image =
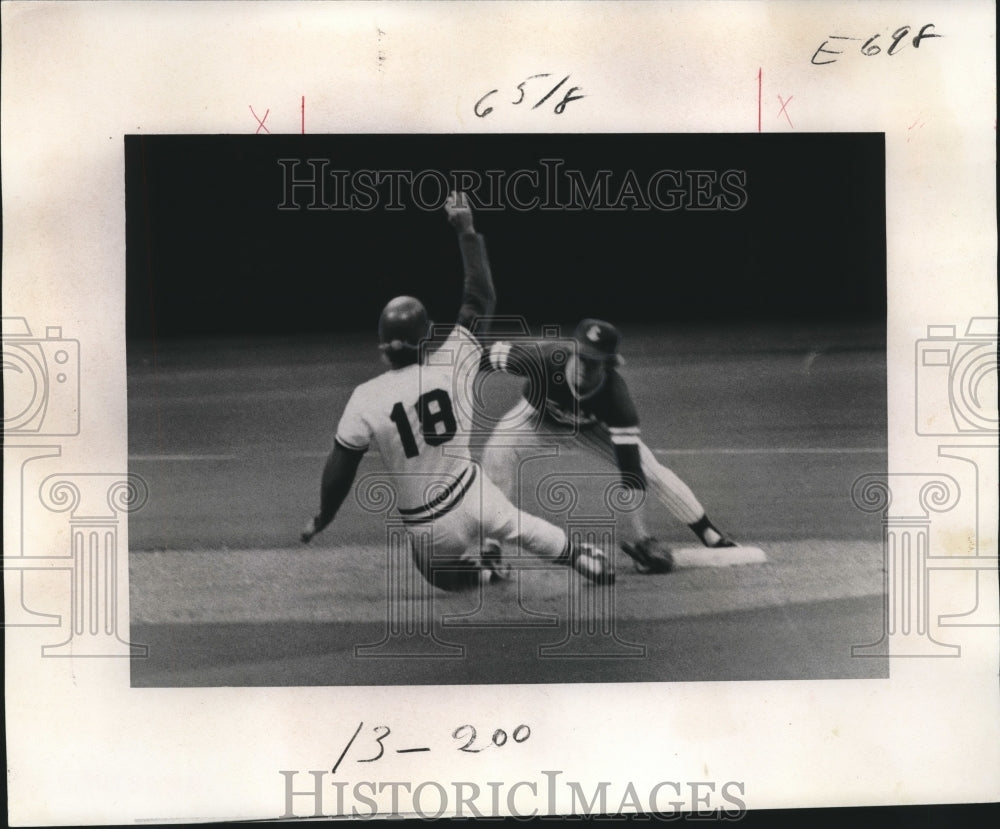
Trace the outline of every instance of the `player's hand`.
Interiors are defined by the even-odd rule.
[[[668,546],[651,537],[646,537],[634,543],[621,543],[622,550],[633,559],[637,571],[643,574],[669,573],[674,569],[673,555]]]
[[[319,532],[315,518],[310,518],[303,529],[300,538],[303,543],[309,543],[315,535]]]
[[[450,224],[460,233],[474,231],[472,212],[468,197],[462,191],[452,191],[446,199],[444,207]]]

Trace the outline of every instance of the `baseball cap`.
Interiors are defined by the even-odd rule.
[[[617,352],[618,346],[621,338],[620,333],[611,323],[597,319],[587,318],[580,321],[575,330],[573,338],[578,345],[578,353],[585,358],[595,360],[609,361],[616,365],[621,365],[624,361]]]

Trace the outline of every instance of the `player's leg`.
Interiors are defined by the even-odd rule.
[[[513,499],[516,467],[515,449],[512,445],[513,441],[510,436],[504,437],[502,426],[498,426],[491,433],[482,450],[481,457],[481,466],[483,471],[509,499]]]
[[[482,531],[485,538],[516,545],[535,555],[562,565],[571,566],[591,581],[610,583],[614,578],[612,559],[604,552],[591,545],[571,542],[564,530],[536,516],[516,508],[490,480],[484,476],[481,503]]]
[[[506,499],[516,506],[520,504],[520,488],[525,464],[540,456],[548,456],[549,452],[541,453],[540,448],[544,440],[535,432],[510,432],[505,430],[504,424],[512,422],[522,408],[520,403],[503,416],[483,447],[481,457],[481,465],[486,477],[496,485]],[[485,561],[499,565],[502,555],[503,540],[487,536],[483,541],[482,554]]]
[[[503,424],[509,421],[518,410],[515,406],[498,424],[484,445],[481,454],[481,466],[486,475],[512,503],[519,506],[519,489],[525,468],[533,459],[552,455],[555,438],[530,431],[509,432]]]
[[[408,528],[410,547],[414,565],[426,581],[438,588],[451,592],[475,589],[484,579],[484,569],[478,555],[469,555],[470,548],[474,547],[478,541],[478,533],[474,522],[470,522],[459,510],[454,510],[447,515],[434,521]]]
[[[658,461],[652,451],[640,440],[639,445],[642,469],[647,481],[647,485],[673,516],[689,526],[707,547],[728,547],[736,545],[713,525],[704,508],[688,485],[681,480],[674,472]]]
[[[511,539],[518,544],[520,536],[505,529],[494,537],[488,528],[502,526],[502,521],[482,519],[485,514],[493,515],[496,503],[503,503],[517,512],[479,468],[475,481],[459,505],[434,521],[416,525],[409,531],[411,551],[415,565],[426,581],[443,590],[458,591],[474,589],[481,583],[504,577],[506,569],[501,556],[502,543]],[[565,545],[565,533],[547,524],[540,531],[533,526],[525,543],[549,553],[554,559]]]
[[[647,445],[640,440],[638,445],[642,470],[647,482],[647,487],[666,508],[672,516],[692,529],[706,547],[728,547],[736,545],[709,520],[704,508],[689,486],[670,469],[659,462]],[[580,432],[578,440],[581,445],[608,462],[617,464],[616,454],[608,432],[602,428],[590,428]]]
[[[508,500],[513,500],[516,487],[517,471],[520,465],[517,455],[516,447],[512,446],[512,439],[510,435],[505,436],[503,426],[498,424],[494,429],[482,450],[481,459],[482,470],[488,478],[492,480]],[[484,562],[498,573],[502,572],[502,540],[486,536],[482,544],[482,557]],[[501,424],[511,415],[509,411],[501,420]]]
[[[643,503],[632,509],[627,510],[624,515],[627,526],[627,538],[620,541],[620,548],[635,562],[636,568],[640,573],[647,574],[664,573],[673,570],[673,558],[670,549],[651,535],[647,525],[645,515],[650,499],[644,498]],[[582,431],[578,436],[578,443],[593,455],[614,468],[618,467],[618,458],[608,430],[600,426],[595,426]]]

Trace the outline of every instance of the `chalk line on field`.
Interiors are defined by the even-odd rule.
[[[654,454],[663,455],[793,455],[797,454],[814,455],[845,454],[884,454],[888,451],[886,447],[843,447],[829,448],[807,447],[710,447],[697,449],[653,449]]]
[[[129,456],[129,462],[197,462],[230,461],[242,460],[244,456],[236,454],[209,454],[187,453],[176,453],[174,454],[137,454]]]
[[[729,456],[752,455],[874,455],[887,454],[887,447],[706,447],[702,448],[672,449],[658,448],[652,449],[654,454],[664,456]],[[136,462],[197,462],[230,461],[247,459],[254,456],[247,454],[182,453],[168,454],[147,454],[137,453],[129,455],[129,460]],[[273,453],[275,457],[303,459],[324,459],[330,453],[326,450],[302,450]],[[570,449],[570,454],[585,450]]]

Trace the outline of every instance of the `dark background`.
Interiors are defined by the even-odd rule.
[[[882,134],[676,135],[634,134],[226,136],[126,136],[127,332],[131,338],[231,335],[275,335],[372,330],[385,301],[402,292],[421,296],[435,319],[450,322],[457,309],[462,273],[454,236],[441,211],[428,212],[410,204],[403,211],[282,211],[283,174],[278,158],[330,158],[329,169],[420,170],[542,170],[539,159],[560,159],[590,180],[597,169],[612,169],[613,192],[629,169],[644,183],[657,170],[746,170],[748,202],[740,211],[476,211],[476,228],[486,236],[502,314],[527,314],[533,325],[599,315],[617,322],[883,320],[886,312],[884,141]]]

